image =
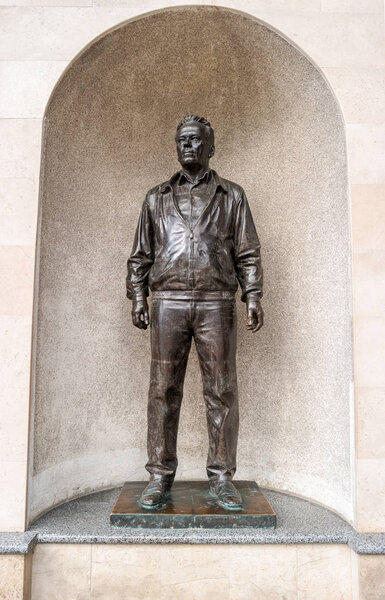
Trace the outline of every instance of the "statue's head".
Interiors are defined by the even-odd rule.
[[[182,119],[177,128],[175,139],[177,147],[178,160],[183,167],[188,168],[208,168],[209,159],[214,155],[215,150],[214,141],[214,132],[210,124],[205,118],[194,115],[188,115]]]

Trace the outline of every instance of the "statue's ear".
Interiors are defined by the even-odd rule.
[[[209,153],[209,158],[213,158],[212,157],[215,153],[215,147],[216,146],[212,145]]]

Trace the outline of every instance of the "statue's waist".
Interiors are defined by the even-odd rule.
[[[227,291],[212,291],[198,290],[174,290],[152,291],[152,298],[155,299],[185,300],[212,300],[235,299],[235,292]]]

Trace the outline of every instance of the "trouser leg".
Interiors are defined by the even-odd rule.
[[[209,449],[207,463],[207,472],[209,479],[232,479],[236,469],[236,454],[239,420],[236,366],[236,311],[235,300],[224,299],[219,301],[197,301],[194,305],[195,309],[193,324],[193,331],[202,375],[209,439]]]
[[[162,477],[173,479],[177,466],[176,446],[180,409],[183,393],[183,387],[192,334],[189,320],[191,307],[190,301],[180,301],[157,299],[152,302],[151,319],[151,354],[152,352],[150,383],[148,402],[148,435],[147,439],[148,459],[146,468],[153,478]]]

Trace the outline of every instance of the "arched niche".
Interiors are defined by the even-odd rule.
[[[169,177],[177,168],[173,136],[178,119],[192,112],[205,115],[215,127],[217,152],[211,164],[225,177],[240,183],[246,190],[262,244],[265,275],[266,326],[255,337],[245,331],[244,305],[239,305],[238,367],[241,415],[237,477],[256,479],[260,484],[314,499],[351,518],[352,514],[351,490],[349,391],[352,377],[349,234],[346,156],[343,119],[333,93],[320,71],[301,51],[269,26],[243,13],[206,6],[163,10],[122,24],[94,41],[73,61],[54,90],[46,110],[42,159],[40,234],[33,402],[34,432],[31,451],[30,504],[31,518],[66,499],[131,479],[145,479],[146,409],[149,368],[149,333],[133,328],[124,289],[125,263],[130,250],[140,206],[146,190]],[[194,349],[190,358],[180,425],[178,477],[204,479],[207,436],[199,370]]]

